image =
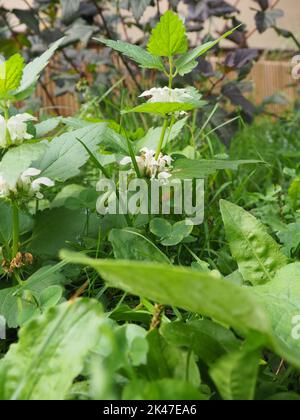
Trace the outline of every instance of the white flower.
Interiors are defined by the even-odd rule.
[[[125,166],[126,166],[132,163],[132,161],[131,157],[127,157],[123,158],[120,162],[120,165]]]
[[[23,190],[30,195],[37,196],[35,197],[42,200],[43,196],[40,192],[40,190],[42,186],[53,187],[55,184],[52,180],[46,177],[41,177],[34,180],[31,179],[41,174],[41,171],[35,168],[29,168],[21,174],[20,178],[18,182],[18,187],[22,190]]]
[[[6,146],[6,131],[7,127],[6,126],[6,122],[3,116],[0,115],[0,148],[5,148]]]
[[[36,121],[36,118],[29,114],[25,113],[26,114],[19,114],[10,118],[7,123],[7,128],[9,132],[12,143],[22,142],[24,140],[29,140],[33,138],[33,136],[28,133],[27,130],[27,122],[32,121]]]
[[[171,156],[163,156],[161,153],[158,158],[159,159],[155,159],[156,151],[146,148],[142,148],[140,152],[140,156],[136,156],[136,161],[138,165],[140,171],[142,175],[146,176],[152,179],[156,178],[165,180],[171,176],[169,172],[171,168],[172,160]],[[129,157],[125,157],[119,164],[124,165],[132,164],[132,159]]]
[[[188,89],[171,89],[167,87],[162,88],[153,88],[150,90],[144,92],[140,97],[151,97],[148,102],[151,103],[184,103],[195,100],[193,96]]]
[[[9,187],[2,174],[0,174],[0,197],[6,197],[9,193]]]
[[[41,171],[35,168],[29,168],[21,174],[20,179],[20,180],[23,185],[32,183],[31,182],[31,177],[34,177],[40,175]]]

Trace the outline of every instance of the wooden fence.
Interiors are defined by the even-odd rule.
[[[264,98],[271,96],[279,92],[283,93],[291,105],[297,97],[297,92],[295,82],[292,77],[292,67],[290,63],[285,61],[270,61],[262,60],[255,64],[249,77],[255,86],[250,98],[257,103],[261,103]],[[41,111],[49,112],[57,110],[62,116],[70,116],[75,114],[80,108],[75,95],[70,93],[57,97],[55,95],[55,87],[54,83],[50,78],[49,74],[46,73],[44,83],[49,94],[47,96],[45,89],[40,85],[37,90],[37,95],[41,98],[42,106]],[[288,107],[287,106],[277,105],[271,105],[270,110],[274,112],[280,112]]]

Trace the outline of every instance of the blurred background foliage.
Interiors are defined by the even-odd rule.
[[[116,101],[105,102],[110,118],[118,114],[121,95],[122,104],[131,102],[136,93],[158,84],[164,84],[164,80],[158,80],[154,72],[141,70],[124,57],[98,45],[92,38],[100,36],[132,42],[144,47],[152,29],[156,24],[166,7],[182,14],[186,22],[192,46],[212,40],[231,28],[241,25],[231,37],[220,46],[216,46],[205,58],[200,57],[198,66],[190,77],[189,83],[199,88],[209,103],[203,114],[207,115],[219,103],[218,110],[214,112],[210,122],[213,127],[220,127],[224,121],[234,120],[232,124],[218,129],[218,135],[227,143],[240,124],[239,116],[245,123],[251,123],[256,115],[263,113],[270,114],[269,104],[286,105],[288,101],[279,93],[266,98],[259,104],[254,99],[249,74],[254,65],[264,53],[263,49],[249,47],[249,41],[254,34],[263,33],[271,28],[280,36],[291,39],[297,51],[300,47],[297,38],[292,32],[281,28],[280,19],[284,14],[279,0],[252,0],[256,20],[251,28],[241,21],[240,7],[241,1],[234,3],[221,0],[89,0],[24,0],[23,8],[12,8],[12,1],[7,8],[4,1],[0,11],[0,54],[7,57],[20,50],[30,59],[42,53],[51,43],[65,35],[63,47],[50,66],[48,78],[55,83],[54,88],[42,81],[41,86],[44,94],[56,113],[60,113],[53,98],[68,93],[75,94],[82,107],[83,117],[103,117],[103,112],[99,112],[99,105],[115,87]],[[32,109],[40,107],[39,98],[35,96],[30,105]],[[201,112],[196,117],[201,124]],[[290,56],[296,55],[294,50]]]

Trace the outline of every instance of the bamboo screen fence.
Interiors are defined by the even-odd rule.
[[[280,92],[282,92],[291,105],[297,96],[296,86],[291,74],[292,68],[290,62],[278,61],[268,61],[262,60],[255,64],[249,78],[253,82],[254,88],[250,98],[257,103],[261,103],[264,98],[268,97]],[[37,90],[37,95],[41,98],[42,110],[50,112],[58,111],[62,116],[70,116],[75,114],[80,109],[75,94],[69,93],[59,97],[55,96],[55,84],[50,78],[49,74],[46,73],[44,80],[44,87],[47,87],[48,95],[40,84]],[[269,108],[275,112],[279,112],[287,108],[286,106],[278,105],[273,105]]]

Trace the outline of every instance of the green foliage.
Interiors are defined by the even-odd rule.
[[[162,57],[171,57],[176,55],[185,53],[188,48],[188,42],[186,32],[183,21],[176,14],[171,11],[167,11],[162,17],[159,24],[154,29],[148,44],[148,50],[152,55]]]
[[[300,307],[299,166],[299,115],[295,112],[274,120],[260,119],[255,125],[243,127],[243,111],[250,118],[255,108],[242,95],[243,84],[232,81],[231,76],[236,69],[239,82],[245,78],[257,53],[246,49],[247,29],[240,25],[217,39],[207,36],[202,44],[188,51],[188,31],[196,24],[204,24],[203,16],[216,16],[211,2],[204,2],[199,10],[191,0],[186,1],[193,12],[186,27],[178,15],[170,10],[161,17],[153,17],[151,23],[143,15],[150,1],[126,1],[134,16],[122,20],[122,30],[128,23],[146,31],[154,27],[147,49],[124,42],[101,38],[104,32],[109,39],[118,34],[113,29],[116,16],[108,20],[101,7],[89,17],[79,1],[56,1],[13,13],[45,42],[49,43],[47,32],[39,24],[40,12],[51,27],[51,34],[67,32],[67,37],[54,43],[43,55],[24,67],[21,55],[14,55],[0,67],[0,89],[1,114],[0,139],[0,314],[7,322],[7,338],[0,341],[0,400],[139,400],[299,400]],[[152,89],[149,102],[136,106],[134,89],[102,52],[95,57],[90,50],[68,54],[68,49],[59,56],[68,72],[67,90],[63,74],[57,76],[58,94],[71,90],[75,82],[83,105],[78,115],[68,118],[42,115],[41,121],[34,125],[28,115],[17,115],[32,107],[32,102],[18,102],[33,93],[39,76],[56,51],[80,40],[86,44],[97,33],[96,40],[118,53],[135,84],[150,90],[157,78],[165,88]],[[171,201],[170,214],[112,214],[99,211],[99,204],[122,201],[120,193],[132,182],[149,186],[154,178],[161,183],[161,203]],[[189,198],[193,202],[203,199],[205,217],[202,225],[192,226],[184,220],[189,214],[178,214],[174,193],[167,180],[187,180],[195,186],[197,180],[205,180],[205,193]],[[243,51],[230,51],[217,72],[202,58],[198,72],[194,71],[202,56],[217,45],[225,37],[243,46]],[[235,8],[222,2],[217,9],[233,27],[237,24]],[[271,11],[266,2],[258,1],[257,27],[265,26]],[[8,48],[16,49],[16,44],[30,46],[19,34],[14,34]],[[237,109],[232,117],[221,108],[227,97]],[[110,186],[114,180],[113,190],[100,192],[100,180]],[[176,76],[189,74],[189,88]],[[204,65],[211,81],[207,84],[202,71]],[[131,58],[143,71],[126,63]],[[240,131],[231,141],[233,126]],[[126,183],[119,175],[126,171]],[[127,201],[135,194],[130,188]]]
[[[55,305],[60,301],[62,293],[61,285],[63,285],[65,279],[56,266],[49,266],[42,268],[35,273],[25,282],[20,286],[13,287],[0,290],[0,313],[5,317],[9,328],[16,328],[20,325],[22,325],[29,319],[35,315],[38,315],[46,309]]]
[[[97,147],[102,140],[102,135],[106,128],[106,124],[102,123],[99,123],[88,126],[84,128],[67,133],[53,139],[43,157],[38,165],[42,172],[43,176],[62,181],[64,181],[79,174],[80,170],[79,169],[87,162],[89,155],[77,139],[80,139],[92,152],[97,150]]]
[[[12,400],[46,400],[63,399],[75,378],[81,373],[88,353],[94,348],[100,338],[103,319],[101,307],[97,302],[90,300],[80,300],[74,303],[65,303],[48,311],[43,315],[27,323],[20,331],[18,344],[14,345],[0,364],[0,398]]]
[[[161,59],[150,54],[142,48],[122,41],[107,40],[102,38],[95,40],[123,54],[139,64],[142,68],[153,69],[164,71],[164,65]]]
[[[120,230],[114,229],[110,232],[109,239],[112,244],[114,252],[115,258],[118,259],[144,261],[151,261],[161,263],[169,263],[168,258],[148,239],[143,236],[139,233],[135,231],[131,231],[126,229]]]
[[[203,159],[197,160],[185,159],[179,158],[174,164],[174,169],[173,173],[176,178],[181,179],[198,179],[205,178],[221,170],[232,170],[237,171],[241,165],[248,165],[260,163],[257,161],[242,161],[236,160],[232,161],[228,160],[211,160]]]
[[[175,61],[176,68],[178,73],[182,76],[190,73],[197,67],[198,63],[196,59],[203,55],[211,49],[221,41],[234,33],[238,27],[227,32],[215,41],[211,41],[197,47],[190,52],[188,52],[183,55]]]
[[[281,253],[279,245],[268,235],[265,228],[258,220],[241,208],[226,201],[221,201],[221,209],[226,232],[233,256],[239,265],[239,269],[245,280],[255,285],[260,285],[271,281],[278,270],[287,264],[287,258]]]
[[[18,99],[23,99],[28,96],[28,93],[30,93],[30,89],[36,84],[41,73],[48,64],[50,60],[54,54],[61,45],[65,38],[61,38],[61,39],[52,44],[50,48],[43,54],[28,64],[24,69],[20,86],[17,86],[16,95]]]
[[[260,339],[255,337],[250,337],[243,347],[240,351],[234,352],[220,358],[212,368],[210,373],[220,393],[224,400],[238,400],[245,401],[254,400],[256,388],[256,383],[258,375],[261,347]]]
[[[123,114],[134,113],[145,113],[154,114],[162,116],[165,116],[169,114],[180,112],[186,112],[191,111],[197,108],[199,108],[205,105],[205,101],[196,101],[198,102],[184,103],[146,103],[138,106],[132,109],[127,110],[123,111]]]
[[[173,225],[164,219],[153,219],[150,225],[150,229],[152,233],[161,239],[161,244],[165,246],[175,246],[179,244],[191,234],[193,230],[193,225],[189,224],[185,221],[178,222]]]
[[[23,73],[24,65],[24,60],[22,56],[18,54],[15,54],[8,60],[0,64],[0,99],[5,99],[9,97],[12,92],[19,88],[21,81]]]
[[[147,298],[160,303],[182,308],[188,311],[199,313],[217,320],[224,324],[230,325],[245,333],[254,330],[267,333],[269,328],[268,318],[262,307],[256,301],[250,290],[241,288],[232,284],[212,273],[202,273],[191,269],[155,264],[148,264],[126,261],[110,261],[89,259],[83,256],[65,252],[61,255],[69,262],[78,263],[94,266],[111,287],[119,288],[129,293]]]
[[[139,296],[144,296],[160,303],[177,307],[212,318],[223,324],[229,325],[248,337],[254,331],[258,333],[262,343],[272,349],[295,366],[299,368],[299,361],[297,355],[299,344],[291,335],[291,321],[297,314],[299,310],[299,280],[295,277],[286,276],[293,267],[288,267],[279,272],[275,278],[265,286],[258,286],[252,289],[237,286],[213,274],[197,272],[193,270],[149,264],[122,261],[118,262],[110,261],[93,260],[83,256],[63,252],[63,256],[67,261],[91,266],[98,270],[101,275],[108,283],[112,287],[120,288],[129,293]],[[287,302],[286,296],[293,290],[293,298]],[[284,319],[282,312],[285,306]],[[155,282],[151,282],[151,278],[155,278]],[[278,328],[279,316],[281,321]]]

